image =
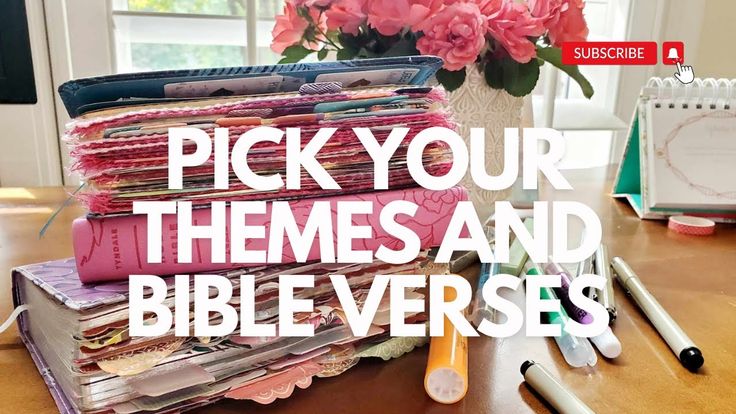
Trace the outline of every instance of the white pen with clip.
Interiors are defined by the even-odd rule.
[[[647,317],[671,349],[678,357],[683,366],[693,372],[698,370],[704,363],[703,355],[693,342],[646,288],[638,277],[623,259],[619,257],[614,257],[611,262],[618,281],[631,295],[641,310]]]

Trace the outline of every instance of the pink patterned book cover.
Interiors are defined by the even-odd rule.
[[[177,236],[176,215],[164,215],[162,227],[162,263],[147,263],[147,217],[142,215],[99,217],[82,217],[73,222],[73,242],[79,278],[84,283],[100,282],[127,279],[130,274],[147,274],[162,275],[203,272],[256,264],[252,263],[231,263],[228,255],[226,263],[212,263],[211,256],[210,240],[194,240],[192,250],[192,263],[178,263],[176,245]],[[306,223],[314,202],[318,200],[329,200],[332,207],[333,232],[337,228],[335,211],[338,201],[370,201],[374,203],[373,214],[353,216],[353,225],[373,227],[373,237],[368,239],[353,239],[353,249],[375,251],[382,245],[394,249],[401,249],[402,242],[388,234],[380,225],[379,214],[382,207],[395,200],[406,200],[416,204],[419,208],[414,216],[398,215],[395,220],[400,224],[409,228],[419,236],[422,249],[440,245],[458,201],[468,200],[466,190],[460,186],[440,191],[435,191],[418,188],[337,196],[323,198],[294,200],[289,202],[296,222],[301,232]],[[192,214],[193,221],[200,225],[210,225],[211,209],[195,209]],[[265,227],[265,235],[269,234],[270,203],[266,215],[254,215],[249,221],[249,225]],[[269,239],[247,239],[246,250],[267,250]],[[289,263],[296,261],[291,247],[285,237],[282,262]],[[306,260],[320,260],[319,243],[316,237]],[[229,235],[229,218],[227,223]]]

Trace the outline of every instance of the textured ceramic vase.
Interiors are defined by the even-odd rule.
[[[485,128],[486,139],[485,152],[485,166],[488,174],[495,176],[500,174],[503,170],[504,158],[504,128],[519,128],[521,121],[521,112],[524,98],[515,97],[502,90],[494,89],[487,85],[483,73],[478,70],[477,65],[469,65],[466,70],[467,75],[464,84],[457,89],[449,93],[449,103],[459,127],[459,131],[469,149],[470,128]],[[494,191],[484,190],[473,183],[469,169],[462,183],[468,190],[472,201],[482,222],[493,213],[495,201],[508,199],[512,190]]]

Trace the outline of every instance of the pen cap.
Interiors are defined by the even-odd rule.
[[[608,326],[600,335],[590,338],[590,339],[603,356],[610,359],[618,357],[622,351],[622,346],[620,342]]]
[[[465,396],[468,386],[468,357],[467,338],[463,337],[446,316],[444,318],[444,335],[431,338],[427,365],[424,382],[425,390],[432,399],[440,403],[451,404],[460,400]],[[445,301],[453,301],[456,296],[456,291],[450,287],[445,287],[444,293]]]
[[[590,343],[586,338],[581,338],[573,336],[566,332],[562,332],[562,335],[554,338],[564,358],[569,365],[577,368],[587,366],[595,366],[597,362],[597,356]]]

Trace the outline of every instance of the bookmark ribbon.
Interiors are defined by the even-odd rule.
[[[74,199],[75,195],[87,184],[82,182],[73,192],[69,194],[65,201],[55,210],[42,227],[39,232],[39,239],[43,237],[45,233],[51,224],[62,210],[71,204]]]
[[[4,322],[0,326],[0,333],[2,333],[8,329],[15,321],[22,312],[28,310],[30,307],[26,304],[16,307]]]

